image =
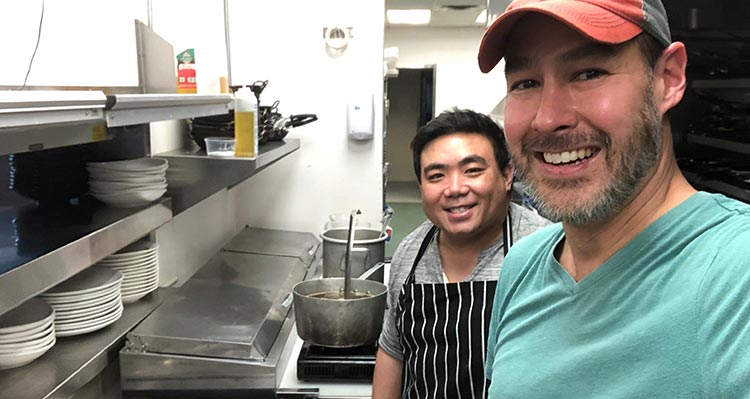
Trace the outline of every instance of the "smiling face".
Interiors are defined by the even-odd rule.
[[[441,229],[441,240],[466,241],[489,243],[500,237],[509,202],[508,194],[512,183],[512,169],[508,166],[501,172],[496,161],[490,140],[481,134],[471,133],[456,133],[441,136],[429,142],[423,149],[420,157],[421,167],[421,179],[420,188],[423,208],[428,218]]]
[[[505,107],[505,127],[506,137],[518,178],[523,182],[545,216],[575,225],[581,225],[604,220],[620,211],[631,201],[653,172],[662,150],[662,118],[653,100],[651,72],[635,40],[614,46],[592,42],[559,22],[546,16],[529,14],[516,24],[506,52],[506,76],[508,91]]]

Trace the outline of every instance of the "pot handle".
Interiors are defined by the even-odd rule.
[[[281,305],[284,309],[288,309],[291,305],[293,301],[293,294],[291,291],[286,298],[282,301]]]
[[[313,244],[307,252],[309,256],[314,256],[314,255],[318,248],[320,244],[319,242],[314,244]]]
[[[296,115],[291,115],[288,122],[287,121],[284,127],[299,127],[308,124],[317,120],[318,119],[316,114],[300,114]]]
[[[357,279],[366,280],[372,275],[376,272],[385,267],[385,263],[383,262],[378,262],[373,266],[362,274],[362,275]]]

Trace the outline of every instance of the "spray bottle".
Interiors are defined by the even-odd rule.
[[[256,160],[258,153],[258,106],[249,88],[247,87],[242,87],[236,91],[234,96],[235,144],[235,157],[245,157]]]

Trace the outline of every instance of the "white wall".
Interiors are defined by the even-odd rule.
[[[107,0],[45,0],[42,18],[42,0],[0,1],[0,52],[3,56],[0,78],[0,86],[18,87],[23,84],[39,36],[38,45],[28,77],[27,86],[86,86],[125,87],[138,86],[138,72],[137,67],[134,19],[146,15],[146,4],[145,0],[131,1]],[[40,18],[42,22],[39,35]]]
[[[173,46],[175,56],[189,48],[194,48],[196,69],[197,89],[199,94],[206,94],[219,93],[219,76],[227,76],[227,60],[225,38],[223,0],[152,0],[152,30]]]
[[[179,286],[188,278],[245,225],[319,233],[328,214],[346,212],[359,207],[364,213],[363,218],[372,222],[379,220],[382,204],[382,98],[383,0],[360,3],[331,0],[311,2],[300,0],[279,0],[272,2],[233,1],[229,2],[233,84],[248,84],[258,80],[270,80],[260,98],[263,105],[280,99],[279,111],[283,114],[315,113],[320,120],[290,131],[289,137],[301,140],[301,148],[238,186],[216,194],[179,215],[156,232],[160,244],[160,260],[166,273],[161,283],[176,281]],[[219,70],[223,61],[218,55],[203,62],[200,54],[208,47],[224,48],[224,38],[215,32],[223,30],[223,17],[219,22],[220,1],[211,0],[211,11],[198,7],[174,14],[168,6],[179,2],[172,0],[154,0],[153,30],[175,46],[175,52],[187,47],[196,47],[199,88],[201,71],[208,62],[217,63],[208,67]],[[375,96],[375,137],[372,141],[354,142],[346,138],[346,102],[352,94],[368,93]],[[354,28],[354,38],[344,53],[337,57],[328,56],[323,40],[323,26],[338,24]],[[179,123],[152,124],[151,146],[154,152],[171,150],[180,140]],[[187,24],[176,23],[180,21],[200,21]],[[205,32],[205,36],[194,36],[195,32]],[[203,14],[210,16],[204,19],[197,17]]]
[[[436,95],[435,104],[436,114],[450,107],[468,108],[485,113],[490,113],[505,95],[506,87],[502,64],[488,74],[481,74],[477,62],[477,52],[485,27],[462,28],[388,27],[385,31],[385,47],[395,46],[399,48],[398,67],[420,67],[436,64]]]
[[[315,113],[319,119],[311,124],[291,130],[288,137],[301,139],[300,150],[229,191],[238,196],[238,216],[252,225],[320,233],[322,224],[329,214],[347,212],[356,207],[364,211],[363,220],[378,221],[382,210],[382,165],[383,25],[384,1],[309,0],[279,0],[263,2],[230,1],[231,48],[233,83],[250,83],[256,80],[270,80],[261,97],[261,104],[268,104],[280,99],[279,111],[283,114]],[[346,137],[346,104],[351,95],[364,94],[375,95],[375,136],[371,141],[355,142]],[[353,27],[354,36],[345,52],[338,57],[328,55],[323,39],[323,27],[330,25]]]

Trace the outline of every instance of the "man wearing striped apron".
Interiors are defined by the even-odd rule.
[[[487,386],[484,376],[485,347],[494,291],[504,255],[513,238],[520,238],[549,223],[534,212],[510,202],[512,171],[501,128],[486,116],[467,110],[452,110],[441,114],[419,130],[412,143],[415,170],[419,183],[423,208],[428,219],[401,242],[392,259],[389,282],[389,307],[380,339],[373,383],[373,398],[480,398],[485,396]]]

